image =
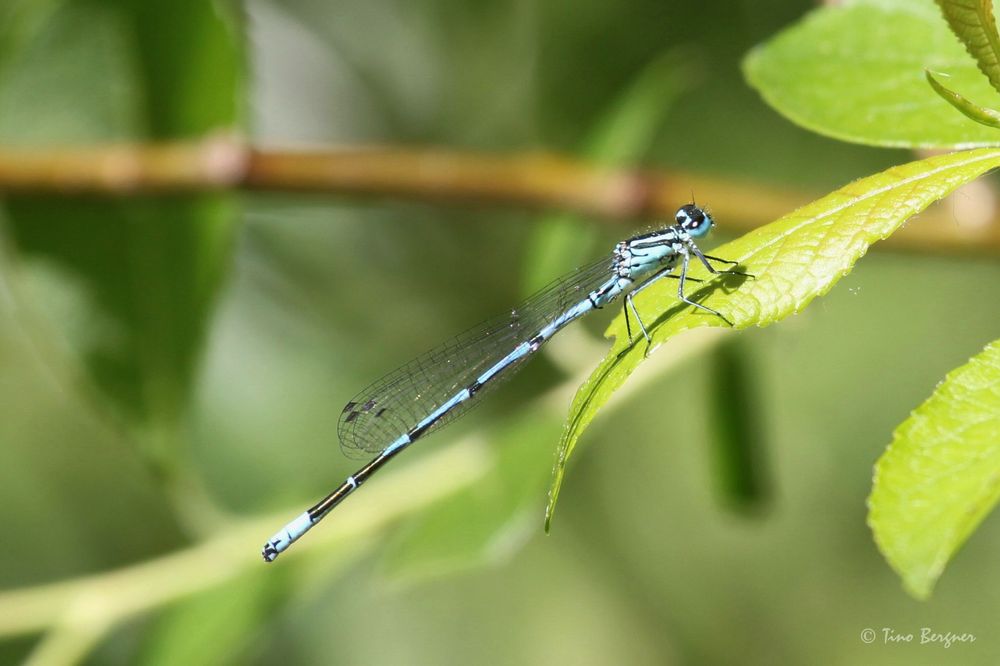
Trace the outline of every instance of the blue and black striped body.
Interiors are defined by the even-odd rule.
[[[343,482],[336,490],[295,519],[268,541],[263,548],[263,559],[272,561],[387,462],[417,440],[468,411],[486,391],[516,372],[541,346],[565,326],[593,310],[603,307],[628,291],[630,296],[662,276],[677,277],[681,282],[679,294],[684,301],[683,282],[691,253],[709,265],[692,240],[706,235],[713,225],[712,217],[692,204],[678,210],[677,223],[664,229],[634,237],[617,245],[610,257],[580,269],[546,287],[509,314],[490,321],[421,356],[369,386],[345,406],[337,429],[345,452],[377,453],[373,459]],[[683,267],[679,276],[670,275],[679,261]]]

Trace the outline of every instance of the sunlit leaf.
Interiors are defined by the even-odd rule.
[[[770,105],[794,122],[819,133],[849,141],[881,146],[962,148],[1000,144],[996,132],[959,114],[927,85],[924,75],[925,68],[950,75],[950,87],[984,106],[1000,99],[945,22],[931,0],[870,0],[839,7],[823,7],[753,50],[743,63],[747,78]]]
[[[996,90],[1000,91],[1000,37],[998,33],[993,11],[993,0],[936,0],[953,32],[961,39],[969,53],[975,60],[981,70]]]
[[[871,244],[888,236],[909,218],[959,186],[1000,165],[1000,149],[983,149],[939,156],[898,166],[852,183],[780,219],[712,251],[714,255],[737,261],[757,279],[731,277],[716,279],[688,296],[727,315],[738,328],[767,325],[798,312],[815,298],[827,292],[865,254]],[[546,524],[550,523],[568,461],[581,435],[599,410],[647,355],[646,341],[629,342],[624,317],[619,315],[605,332],[615,339],[612,349],[577,394],[573,402],[562,441],[550,493]],[[719,318],[678,305],[676,298],[677,281],[662,280],[637,297],[637,306],[652,338],[651,350],[682,331],[701,326],[726,326]],[[702,267],[693,265],[691,276],[704,279],[710,277]]]
[[[948,374],[929,399],[916,409],[895,431],[892,442],[876,464],[873,489],[869,501],[869,522],[882,553],[902,578],[906,589],[919,599],[927,597],[950,559],[1000,499],[1000,341],[996,341],[967,363]]]
[[[1000,112],[976,104],[958,93],[943,85],[931,72],[927,70],[926,77],[928,82],[939,95],[967,117],[981,124],[995,128],[1000,128]]]

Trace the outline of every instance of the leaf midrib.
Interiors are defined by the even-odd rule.
[[[968,160],[960,162],[953,162],[915,176],[911,176],[882,187],[871,190],[862,195],[853,197],[843,203],[820,214],[805,218],[799,223],[781,232],[750,250],[737,256],[741,262],[752,258],[763,250],[785,240],[789,236],[797,232],[806,226],[817,223],[859,203],[884,194],[898,188],[930,178],[940,173],[968,166],[979,162],[997,158],[1000,154],[1000,150],[994,149],[989,149],[989,154],[982,154]]]

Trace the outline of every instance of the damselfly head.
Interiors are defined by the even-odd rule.
[[[694,204],[687,204],[678,209],[675,217],[676,223],[690,235],[695,238],[706,236],[714,225],[714,221],[709,214]]]

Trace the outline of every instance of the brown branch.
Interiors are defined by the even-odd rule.
[[[245,146],[227,138],[217,138],[198,143],[185,143],[150,145],[114,145],[84,148],[26,149],[0,148],[0,192],[13,193],[67,195],[90,194],[112,196],[129,196],[153,193],[185,193],[236,188],[245,178],[251,150]]]
[[[530,208],[566,210],[606,219],[670,219],[679,203],[687,201],[693,192],[700,201],[708,202],[727,230],[741,232],[765,224],[813,200],[818,194],[682,173],[608,169],[549,154],[494,156],[434,149],[352,148],[317,150],[273,150],[254,148],[232,137],[218,137],[195,143],[109,146],[77,149],[29,150],[0,149],[0,192],[34,194],[128,196],[234,190],[311,192],[363,198],[396,198],[452,205],[485,204]],[[982,226],[956,224],[956,216],[946,207],[937,207],[890,238],[886,245],[897,248],[935,252],[971,252],[1000,254],[1000,226],[994,218]]]

